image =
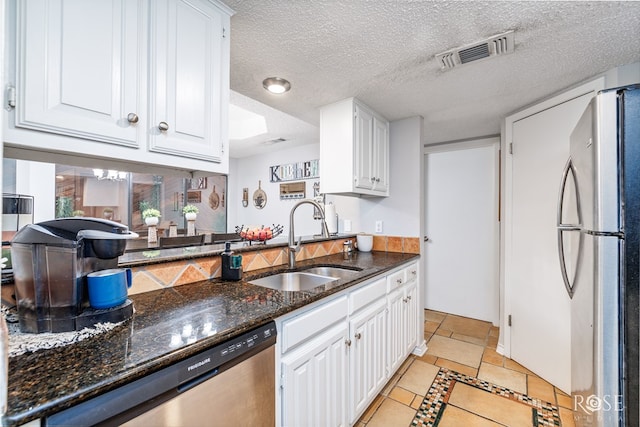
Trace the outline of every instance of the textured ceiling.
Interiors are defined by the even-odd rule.
[[[640,61],[640,1],[605,2],[506,1],[338,0],[224,0],[236,13],[231,20],[231,90],[315,126],[319,120],[319,106],[355,95],[391,121],[421,114],[425,120],[425,143],[443,142],[499,133],[501,120],[510,113],[556,92],[617,66]],[[515,53],[472,63],[452,70],[442,71],[433,56],[448,49],[475,42],[508,30],[515,30]],[[284,77],[292,83],[292,91],[280,96],[268,94],[262,87],[262,79],[271,76]]]

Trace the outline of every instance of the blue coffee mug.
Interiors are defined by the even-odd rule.
[[[87,276],[89,302],[92,307],[98,309],[104,309],[114,307],[122,304],[126,301],[128,294],[128,289],[132,284],[132,274],[131,269],[114,269],[102,270],[90,273]]]

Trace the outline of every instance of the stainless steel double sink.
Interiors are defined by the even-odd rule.
[[[320,266],[316,267],[311,267],[300,271],[284,272],[261,278],[248,281],[251,284],[281,291],[303,291],[308,290],[331,283],[337,280],[354,278],[361,269],[355,269],[336,266]]]

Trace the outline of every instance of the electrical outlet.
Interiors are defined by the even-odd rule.
[[[344,232],[351,232],[351,229],[352,225],[351,220],[347,219],[345,219],[344,222],[344,228],[343,226]]]
[[[378,233],[382,233],[383,231],[383,221],[381,220],[377,220],[375,223],[375,232]]]

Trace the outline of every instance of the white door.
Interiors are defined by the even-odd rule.
[[[506,236],[510,243],[510,258],[506,262],[509,273],[505,285],[508,289],[511,319],[510,340],[510,357],[566,392],[570,391],[571,371],[570,300],[564,287],[560,271],[557,244],[556,216],[561,175],[569,154],[569,136],[593,95],[588,93],[514,122],[512,126],[512,188],[511,223]]]
[[[426,198],[426,231],[428,240],[425,244],[425,284],[426,288],[424,306],[430,309],[487,321],[499,324],[499,291],[498,268],[499,227],[498,216],[498,138],[490,138],[471,144],[458,144],[438,149],[446,151],[427,152],[425,160]]]

